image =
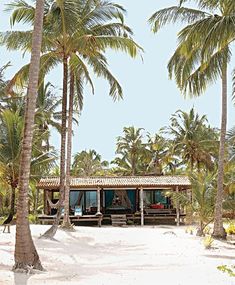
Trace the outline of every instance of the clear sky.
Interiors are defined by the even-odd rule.
[[[199,98],[193,99],[184,99],[177,89],[175,82],[169,80],[166,66],[169,59],[177,45],[176,36],[179,26],[168,26],[160,31],[157,35],[151,33],[147,20],[156,10],[177,4],[178,0],[116,0],[115,2],[124,6],[127,10],[126,23],[133,29],[135,41],[144,48],[143,61],[139,58],[135,59],[131,59],[127,56],[121,53],[108,52],[107,55],[109,62],[110,68],[123,87],[124,95],[124,100],[114,103],[108,95],[108,86],[106,82],[100,79],[94,79],[95,87],[95,95],[92,95],[89,89],[86,90],[84,102],[84,108],[79,121],[79,127],[75,126],[75,135],[73,141],[73,153],[85,149],[94,149],[101,154],[103,159],[112,160],[115,155],[115,151],[116,137],[122,135],[122,129],[126,126],[133,126],[145,128],[146,132],[156,133],[162,127],[168,125],[171,114],[180,109],[184,111],[188,111],[194,106],[197,112],[201,115],[207,114],[210,125],[214,127],[220,127],[221,88],[219,83],[209,88],[206,93]],[[19,52],[10,53],[4,48],[0,46],[0,66],[11,60],[12,67],[6,72],[6,77],[11,77],[18,68],[28,61],[28,57],[23,58]],[[3,12],[3,5],[10,2],[4,0],[0,2],[0,30],[3,31],[9,29],[9,18],[7,13]],[[62,69],[58,68],[48,76],[48,80],[58,87],[58,92],[61,93],[60,89],[62,81]],[[228,126],[229,128],[235,125],[235,110],[231,100],[231,88],[229,89],[228,110]],[[51,141],[59,148],[59,136],[54,134]]]

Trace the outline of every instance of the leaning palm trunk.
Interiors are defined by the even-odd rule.
[[[222,214],[223,193],[224,191],[223,187],[224,165],[225,142],[226,131],[227,117],[227,63],[225,63],[224,66],[222,73],[222,105],[221,126],[220,142],[219,155],[218,170],[217,191],[214,218],[214,227],[213,236],[217,238],[224,238],[226,237],[226,233],[223,227]]]
[[[37,0],[36,5],[35,18],[32,42],[32,49],[29,76],[29,83],[27,95],[27,99],[25,113],[25,121],[23,137],[19,176],[19,194],[17,210],[16,229],[15,258],[15,264],[13,268],[15,270],[20,269],[29,271],[29,269],[34,268],[39,270],[43,270],[39,257],[33,242],[30,230],[28,218],[28,192],[29,186],[30,168],[32,148],[34,117],[35,113],[37,92],[39,72],[42,31],[44,7],[44,0]]]
[[[61,135],[61,147],[60,168],[60,191],[59,202],[57,208],[57,214],[52,226],[40,237],[43,238],[53,238],[58,228],[61,216],[62,208],[64,203],[64,199],[65,177],[65,167],[66,145],[66,137],[67,105],[67,93],[68,71],[68,67],[67,58],[68,57],[64,56],[63,63],[63,87],[62,108],[62,114]]]
[[[72,225],[69,216],[69,205],[70,185],[70,169],[71,165],[72,145],[72,126],[73,112],[74,92],[74,75],[72,70],[70,73],[70,85],[69,106],[68,122],[67,143],[67,150],[66,171],[66,178],[65,189],[64,210],[64,215],[62,227],[66,229],[71,229]]]

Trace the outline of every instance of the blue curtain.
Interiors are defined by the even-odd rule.
[[[79,193],[81,191],[70,191],[70,207],[73,208],[75,208],[73,207],[77,204]]]
[[[156,191],[155,192],[155,203],[167,204],[167,199],[164,195],[164,191],[163,193],[162,190],[158,190]]]
[[[106,208],[111,206],[112,204],[112,203],[114,196],[114,191],[112,190],[106,190],[105,193],[105,206]]]
[[[97,207],[97,192],[95,191],[87,191],[86,194],[86,207]]]
[[[127,194],[129,199],[131,203],[131,208],[134,209],[135,208],[136,200],[135,190],[127,190]]]

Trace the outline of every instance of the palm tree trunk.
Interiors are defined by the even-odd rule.
[[[28,218],[28,195],[30,171],[31,155],[32,151],[33,129],[37,95],[40,60],[40,56],[42,37],[43,16],[44,10],[44,0],[40,0],[36,2],[36,4],[34,27],[32,42],[32,49],[29,76],[29,83],[27,95],[27,99],[25,113],[25,121],[23,139],[20,163],[19,180],[19,196],[17,208],[16,231],[15,256],[15,263],[13,269],[20,269],[28,271],[32,268],[43,270],[39,257],[32,239]]]
[[[67,111],[67,96],[68,74],[68,60],[66,55],[64,55],[63,62],[63,86],[62,107],[62,113],[61,134],[61,147],[60,168],[60,189],[59,204],[58,204],[56,217],[52,226],[39,238],[47,238],[52,239],[56,233],[56,232],[58,228],[61,216],[61,211],[64,203],[65,185],[65,168],[66,146],[66,133]]]
[[[72,125],[73,113],[74,93],[74,76],[73,71],[70,71],[70,86],[69,107],[68,122],[67,143],[67,150],[66,171],[66,177],[65,192],[64,209],[63,228],[70,229],[71,227],[71,222],[69,216],[69,205],[70,185],[70,170],[71,166],[72,146]]]
[[[36,195],[35,200],[34,207],[33,211],[34,215],[37,215],[37,210],[39,202],[39,192],[37,188],[36,191]]]
[[[11,187],[11,196],[10,209],[9,214],[7,218],[3,223],[4,224],[9,224],[12,220],[14,215],[15,207],[15,198],[16,188],[12,186]]]
[[[221,125],[220,140],[219,155],[218,170],[217,191],[215,207],[214,220],[214,225],[213,236],[216,238],[224,238],[226,237],[226,233],[223,227],[222,214],[222,208],[223,196],[224,188],[223,190],[224,170],[224,165],[225,143],[226,130],[227,120],[227,63],[225,63],[222,72],[222,104]]]
[[[197,232],[196,235],[199,236],[203,236],[203,232],[204,226],[202,220],[200,220],[198,230],[197,228]]]

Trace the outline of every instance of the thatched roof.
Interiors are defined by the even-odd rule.
[[[191,187],[191,184],[187,176],[182,176],[176,175],[178,176],[133,176],[111,177],[81,177],[77,178],[75,177],[71,178],[70,189],[96,189],[97,187],[109,189],[107,188],[134,188],[134,189],[142,187],[145,188],[171,188],[175,186],[178,186],[186,189]],[[59,189],[59,177],[47,177],[41,179],[38,184],[36,188],[45,189]]]

